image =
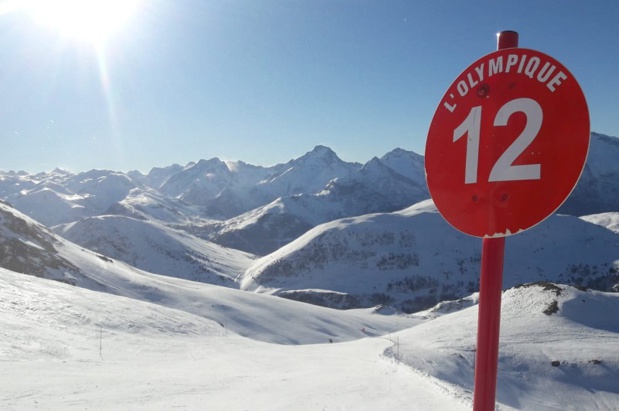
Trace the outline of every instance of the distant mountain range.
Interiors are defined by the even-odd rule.
[[[316,304],[346,308],[382,305],[409,312],[431,306],[442,300],[463,297],[478,288],[479,241],[456,232],[444,222],[428,199],[422,156],[399,148],[363,164],[343,162],[330,148],[318,146],[301,157],[269,168],[214,159],[153,169],[148,173],[95,170],[76,174],[57,169],[47,173],[0,172],[0,197],[6,201],[0,213],[3,217],[1,266],[11,270],[71,282],[81,275],[72,262],[59,257],[59,235],[100,255],[99,261],[120,260],[142,270],[187,279],[272,294]],[[619,195],[619,139],[593,133],[589,156],[581,180],[559,212],[573,216],[553,216],[539,226],[508,241],[506,261],[506,286],[541,279],[610,290],[619,283],[619,235],[616,231]]]

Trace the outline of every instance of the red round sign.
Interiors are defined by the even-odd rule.
[[[504,237],[531,228],[553,213],[566,199],[578,181],[587,157],[590,135],[588,108],[583,92],[572,74],[560,63],[549,56],[534,50],[518,48],[498,50],[483,57],[468,67],[451,85],[438,106],[429,129],[425,155],[426,178],[431,195],[439,211],[448,222],[462,232],[479,237]]]

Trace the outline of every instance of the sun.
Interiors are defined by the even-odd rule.
[[[76,40],[89,42],[97,44],[104,43],[110,38],[126,27],[139,9],[141,0],[29,0],[26,6],[37,22],[58,32],[62,35]]]

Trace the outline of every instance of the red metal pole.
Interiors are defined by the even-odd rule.
[[[478,323],[477,345],[475,369],[473,411],[494,411],[495,409],[500,323],[501,300],[505,238],[484,238],[482,245]],[[505,31],[498,34],[497,41],[497,50],[518,47],[518,33],[511,31]]]
[[[496,388],[498,365],[498,356],[503,266],[505,238],[483,238],[482,251],[478,322],[477,346],[476,355],[473,406],[474,411],[495,411]]]

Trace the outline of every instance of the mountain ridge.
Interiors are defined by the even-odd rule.
[[[74,174],[60,170],[33,175],[12,172],[0,173],[0,195],[28,215],[65,234],[83,246],[101,250],[100,262],[113,257],[167,275],[275,294],[283,297],[343,308],[394,305],[398,310],[411,311],[442,300],[461,297],[463,291],[473,292],[477,287],[479,252],[470,239],[451,229],[429,205],[423,172],[423,157],[399,148],[362,164],[344,162],[328,147],[318,146],[300,158],[270,168],[213,159],[154,169],[148,175],[102,170]],[[518,281],[536,280],[547,276],[556,281],[608,290],[615,286],[616,239],[597,244],[603,258],[594,257],[589,247],[612,234],[613,218],[588,216],[581,219],[554,216],[535,230],[533,240],[525,234],[510,240],[529,252],[530,267],[517,266]],[[619,171],[614,158],[619,157],[617,138],[593,134],[587,176],[578,184],[584,187],[567,206],[584,210],[591,203],[598,207],[614,207],[614,186],[619,187]],[[244,260],[263,257],[245,268],[238,264],[224,273],[210,267],[231,267],[224,258],[208,261],[216,249]],[[569,244],[570,254],[562,253],[563,243],[557,239],[546,245],[540,243],[541,239],[559,235],[580,240],[583,251]],[[424,220],[428,230],[419,235],[404,228],[413,217],[418,225]],[[313,230],[324,233],[304,246],[298,242]],[[55,274],[55,278],[75,281],[68,267]],[[260,271],[255,265],[271,258],[282,260]],[[448,257],[429,255],[427,249],[430,242]],[[297,261],[286,254],[291,244],[299,248],[295,253],[304,257]],[[560,267],[548,265],[557,255],[569,262]],[[340,278],[344,285],[322,281],[320,277]],[[154,187],[166,185],[176,195],[168,195]],[[18,252],[29,241],[8,244]],[[297,271],[287,276],[297,284],[289,284],[283,274],[292,268]],[[35,261],[42,261],[34,248],[28,251]],[[350,287],[358,279],[354,275],[363,277],[358,290]],[[301,275],[309,270],[314,278],[310,281]],[[152,263],[137,262],[140,253]],[[443,239],[437,240],[432,232],[442,232]],[[403,275],[403,270],[416,271],[416,275]],[[590,221],[608,228],[595,227],[584,221]],[[522,244],[520,238],[528,238],[530,244]],[[351,230],[355,227],[365,227],[360,231]],[[12,265],[20,260],[11,257]],[[571,228],[565,230],[558,221]],[[605,192],[598,189],[613,186]]]

